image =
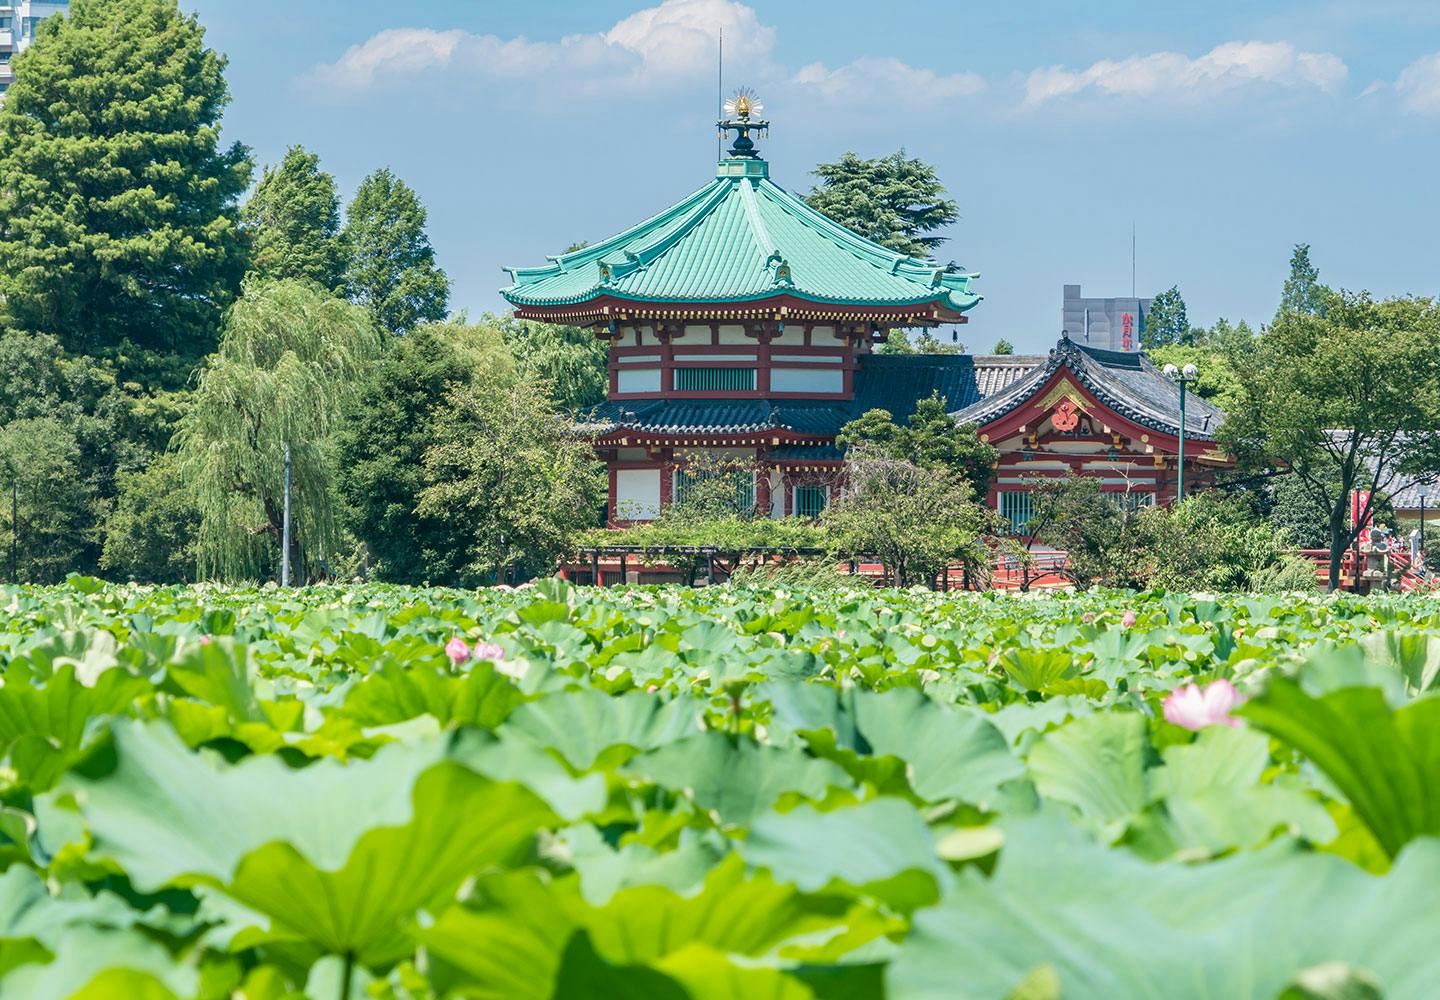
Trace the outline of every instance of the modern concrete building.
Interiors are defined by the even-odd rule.
[[[34,40],[36,30],[40,22],[57,13],[62,13],[68,9],[68,0],[52,0],[48,3],[35,0],[15,0],[11,2],[0,1],[0,102],[4,99],[5,94],[14,78],[12,64],[14,58]]]
[[[1101,298],[1082,297],[1080,284],[1063,286],[1062,328],[1074,342],[1085,347],[1114,351],[1139,351],[1141,347],[1141,334],[1150,311],[1152,299],[1135,297]]]

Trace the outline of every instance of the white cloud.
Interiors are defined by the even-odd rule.
[[[717,53],[717,40],[722,29],[726,38],[726,62],[738,68],[752,68],[771,53],[775,39],[775,29],[760,23],[753,8],[728,0],[665,0],[658,6],[644,9],[621,20],[603,36],[606,42],[638,55],[647,71],[674,74],[690,73],[701,67],[713,70]]]
[[[585,86],[639,83],[654,85],[657,79],[694,74],[700,67],[713,74],[719,33],[725,31],[727,71],[754,69],[767,61],[774,44],[775,30],[760,23],[753,9],[733,0],[664,0],[658,6],[643,9],[618,22],[606,32],[565,36],[557,42],[532,41],[522,36],[505,39],[492,34],[408,28],[386,29],[346,51],[337,61],[314,68],[310,76],[320,84],[337,91],[362,91],[375,85],[433,70],[458,69],[478,76],[540,80],[543,74],[558,73],[569,83]]]
[[[793,82],[837,103],[859,103],[881,97],[889,101],[914,106],[971,95],[984,90],[987,83],[977,74],[969,72],[941,75],[928,69],[914,67],[895,58],[883,57],[863,57],[833,70],[818,62],[805,66],[794,75]]]
[[[1440,113],[1440,52],[1416,60],[1404,69],[1396,80],[1395,89],[1405,110],[1420,114],[1435,115]]]
[[[554,42],[453,30],[397,28],[383,30],[345,52],[338,60],[312,69],[309,79],[331,93],[355,94],[429,72],[446,72],[490,80],[510,80],[541,88],[562,86],[570,93],[607,93],[619,88],[652,90],[682,78],[708,82],[714,78],[717,42],[723,30],[726,81],[776,85],[790,75],[772,61],[777,30],[761,22],[753,8],[735,0],[666,0],[621,19],[606,31],[565,36]],[[788,81],[802,91],[836,103],[880,99],[914,108],[984,90],[986,81],[974,73],[942,74],[887,57],[864,57],[834,69],[817,62],[803,68]]]
[[[1349,71],[1340,57],[1330,53],[1301,52],[1287,42],[1234,41],[1225,43],[1194,59],[1179,53],[1163,52],[1117,60],[1102,60],[1081,71],[1072,71],[1058,66],[1038,69],[1030,73],[1026,81],[1025,104],[1032,106],[1057,99],[1094,91],[1109,96],[1137,98],[1168,98],[1192,101],[1205,100],[1246,85],[1261,84],[1313,88],[1332,93],[1344,83]]]

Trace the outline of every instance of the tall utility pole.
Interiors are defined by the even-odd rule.
[[[292,467],[290,447],[287,442],[284,448],[284,485],[282,527],[281,587],[290,586],[291,514],[291,497]]]
[[[1136,227],[1134,221],[1132,224],[1132,298],[1136,297]]]
[[[717,60],[717,121],[724,119],[723,68],[723,28],[719,29]],[[717,161],[723,158],[723,139],[725,133],[721,130],[717,130]]]

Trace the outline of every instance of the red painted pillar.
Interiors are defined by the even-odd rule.
[[[756,474],[757,478],[755,494],[757,512],[758,516],[767,518],[771,517],[772,501],[770,479],[770,469],[764,461],[762,451]]]
[[[617,519],[617,471],[614,464],[615,460],[613,457],[608,464],[608,515],[609,526],[615,526]]]
[[[662,512],[673,504],[674,471],[673,450],[666,447],[661,453],[660,482],[660,508]]]

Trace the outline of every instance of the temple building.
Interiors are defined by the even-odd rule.
[[[613,525],[652,519],[684,493],[698,453],[753,463],[753,507],[772,516],[817,516],[831,500],[844,462],[835,438],[845,423],[876,407],[904,422],[920,400],[937,393],[958,421],[971,423],[1002,452],[989,500],[1019,525],[1027,515],[1025,481],[1051,475],[1097,475],[1129,504],[1164,501],[1179,444],[1179,389],[1139,353],[1101,350],[1064,338],[1048,357],[878,354],[875,347],[908,329],[963,323],[982,297],[972,289],[975,273],[889,250],[837,224],[773,182],[751,136],[767,129],[754,96],[742,90],[727,105],[721,128],[736,135],[713,180],[669,209],[605,241],[550,258],[544,266],[509,269],[513,283],[502,291],[518,318],[587,327],[609,342],[608,401],[580,418],[609,470],[609,517]],[[1203,478],[1205,468],[1224,462],[1213,442],[1221,414],[1193,396],[1186,419],[1187,475]]]

